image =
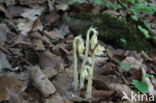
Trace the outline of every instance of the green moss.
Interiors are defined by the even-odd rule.
[[[120,48],[130,50],[135,50],[139,52],[143,50],[149,53],[151,52],[151,51],[154,47],[152,45],[144,36],[136,27],[136,26],[124,20],[119,20],[119,19],[106,14],[102,14],[94,15],[86,13],[80,13],[75,16],[75,18],[77,18],[85,20],[89,20],[93,22],[94,22],[94,27],[97,27],[97,29],[99,32],[101,39],[106,43],[110,44],[114,47],[116,48]],[[122,43],[121,38],[125,39],[127,41],[126,44]],[[85,27],[88,28],[90,27]]]

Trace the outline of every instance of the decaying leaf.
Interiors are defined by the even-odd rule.
[[[121,16],[120,15],[120,13],[116,12],[118,11],[112,10],[107,10],[103,12],[103,13],[111,15],[115,17]]]
[[[16,17],[21,15],[23,13],[23,9],[22,6],[11,6],[7,8],[7,10],[8,14],[12,17]]]
[[[45,50],[45,48],[43,44],[42,40],[35,40],[34,45],[36,50]]]
[[[27,36],[27,33],[31,31],[33,24],[33,22],[26,21],[25,19],[21,19],[17,22],[19,22],[17,25],[19,32],[20,30],[22,35],[23,34],[25,36]]]
[[[43,70],[40,71],[42,71],[44,75],[46,75],[47,78],[51,78],[57,75],[58,73],[56,69],[47,69]]]
[[[4,13],[7,18],[11,19],[11,18],[9,14],[3,6],[0,6],[0,11]]]
[[[34,22],[31,32],[42,31],[43,30],[43,26],[40,20],[38,19]]]
[[[54,10],[54,5],[52,4],[54,4],[52,0],[48,0],[48,4],[49,10],[50,11]]]
[[[15,5],[16,3],[16,1],[14,0],[4,0],[7,6]]]
[[[29,47],[32,47],[32,45],[30,41],[29,42],[27,38],[24,38],[26,37],[22,35],[18,35],[16,38],[15,40],[14,38],[14,44],[12,45],[16,46],[21,45]]]
[[[7,59],[5,54],[1,51],[0,52],[0,72],[2,72],[4,68],[5,69],[8,68],[6,69],[11,69],[12,67]]]
[[[152,55],[148,56],[145,52],[137,53],[137,51],[127,51],[123,49],[115,49],[110,45],[106,44],[114,41],[108,41],[105,45],[105,40],[100,39],[99,45],[104,45],[106,48],[106,52],[103,56],[95,57],[94,73],[92,91],[92,97],[89,101],[85,99],[86,88],[85,87],[79,91],[73,91],[74,86],[73,79],[73,49],[72,45],[74,37],[77,35],[85,36],[87,30],[91,25],[98,26],[96,23],[102,23],[103,16],[99,15],[104,13],[115,17],[122,18],[123,16],[123,21],[133,16],[124,9],[115,11],[103,6],[103,0],[0,0],[0,11],[1,15],[0,20],[0,102],[11,103],[91,103],[96,103],[119,102],[129,103],[129,101],[122,101],[122,98],[126,93],[127,97],[131,97],[131,93],[137,94],[136,89],[140,90],[146,82],[148,86],[148,97],[150,93],[156,96],[156,81],[155,77],[156,67],[156,55],[154,50]],[[148,30],[152,37],[151,42],[155,39],[152,35],[155,33],[155,14],[146,17],[152,20],[146,20],[152,30]],[[92,62],[93,62],[91,56],[93,51],[91,49],[87,56],[89,56],[86,60],[86,65],[91,66]],[[80,67],[84,56],[77,58],[78,64],[78,75],[80,75]],[[112,21],[114,22],[107,25],[119,31],[120,27],[114,25],[116,18]],[[143,81],[144,83],[135,81],[136,84],[143,83],[139,89],[139,85],[132,85],[132,80]],[[76,16],[81,12],[86,12],[91,13],[88,15],[80,15],[83,19]],[[100,36],[104,33],[107,33],[107,29],[102,32],[99,27]],[[118,5],[118,0],[108,0]],[[98,47],[97,42],[95,46],[89,45],[89,49],[93,47]],[[94,17],[88,18],[91,14],[95,14],[95,20]],[[84,83],[87,87],[87,78]],[[128,45],[129,39],[126,39]],[[143,25],[139,24],[140,26],[144,27]],[[138,17],[139,20],[142,16]],[[125,39],[124,37],[119,39]]]
[[[50,11],[50,14],[46,16],[45,22],[46,20],[46,25],[50,25],[52,23],[56,22],[59,18],[60,17],[56,11],[52,11],[51,13]],[[47,0],[49,1],[51,0]]]
[[[97,90],[93,90],[92,93],[92,101],[94,102],[98,102],[102,100],[105,100],[111,96],[114,92],[115,91],[109,91]]]
[[[43,69],[59,69],[60,68],[60,64],[61,62],[58,56],[48,51],[42,54],[40,54],[39,59],[39,64],[42,70]]]
[[[63,39],[63,36],[56,30],[52,31],[49,31],[51,32],[45,31],[44,32],[44,33],[50,40]]]
[[[15,77],[14,76],[10,76],[6,74],[3,75],[2,73],[0,76],[0,102],[3,100],[8,100],[10,95],[9,96],[9,91],[12,91],[18,93],[16,92],[21,92],[25,90],[26,88],[26,84],[23,82],[19,80]]]
[[[0,24],[0,42],[8,40],[7,39],[7,34],[11,32],[8,27],[4,24]]]
[[[147,83],[148,87],[148,93],[156,96],[156,91],[151,81],[145,74],[146,73],[144,69],[142,67],[142,73],[143,73],[142,77],[143,81],[145,81]]]
[[[59,94],[60,93],[55,93],[54,95],[47,99],[46,98],[44,103],[66,103],[63,99]]]
[[[41,103],[37,100],[33,98],[35,97],[32,97],[28,94],[24,92],[20,93],[17,93],[13,91],[8,89],[9,101],[8,99],[9,103]]]
[[[56,9],[57,11],[60,10],[64,11],[67,10],[69,5],[66,3],[62,4],[60,4],[56,5]]]
[[[28,19],[32,22],[35,22],[33,21],[37,20],[38,16],[40,16],[42,11],[43,11],[43,8],[36,8],[34,9],[27,9],[26,12],[22,13],[21,16],[23,16],[23,17]]]
[[[22,5],[29,5],[35,3],[33,4],[38,3],[44,3],[46,1],[44,0],[19,0],[19,3]]]
[[[57,91],[56,90],[54,86],[50,81],[41,71],[39,66],[31,66],[33,67],[29,67],[30,71],[29,73],[33,81],[35,87],[41,92],[44,97],[48,97],[48,96],[53,94]]]
[[[142,63],[134,58],[135,57],[127,57],[122,61],[126,64],[131,68],[137,69],[138,70],[142,65]]]
[[[56,89],[60,94],[61,95],[69,99],[69,98],[72,99],[72,97],[73,99],[72,92],[68,91],[72,88],[71,84],[72,86],[72,79],[70,75],[68,73],[70,72],[65,72],[63,73],[62,71],[61,75],[57,75],[53,80],[54,81],[52,81],[56,88]],[[61,85],[64,84],[63,86]]]
[[[110,84],[109,87],[110,89],[116,91],[116,96],[121,97],[125,96],[124,95],[123,92],[125,92],[129,98],[130,96],[131,98],[131,94],[132,92],[136,93],[130,89],[127,85],[121,84]]]

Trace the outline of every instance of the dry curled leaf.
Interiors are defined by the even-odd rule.
[[[62,10],[63,11],[67,10],[69,5],[66,3],[62,4],[60,4],[56,5],[56,9],[57,11]]]
[[[8,68],[6,69],[12,69],[12,67],[7,59],[5,54],[1,51],[0,52],[0,71],[1,73],[4,69]]]
[[[31,77],[35,87],[41,92],[44,97],[48,97],[48,96],[53,94],[57,91],[56,90],[54,86],[50,80],[44,75],[40,69],[40,67],[36,65],[36,66],[29,67],[30,70],[29,73]]]
[[[40,16],[42,11],[43,11],[43,8],[36,8],[32,9],[28,9],[23,13],[20,15],[23,16],[25,18],[26,18],[32,22],[35,22],[33,21],[37,20],[38,16]]]
[[[34,45],[36,50],[45,50],[44,44],[43,44],[42,40],[35,40]]]
[[[8,27],[4,24],[0,24],[0,42],[8,40],[7,39],[7,34],[11,32]]]
[[[131,68],[137,69],[138,70],[142,65],[142,63],[133,57],[127,57],[121,62],[123,62],[129,66]],[[122,67],[125,69],[127,68]]]
[[[7,11],[3,6],[0,6],[0,11],[4,13],[7,18],[11,19],[10,15]]]
[[[40,20],[41,19],[37,19],[34,23],[32,28],[31,31],[32,32],[42,31],[43,30],[43,26]]]
[[[52,31],[44,31],[44,33],[50,40],[63,39],[65,38],[56,30]]]
[[[104,100],[105,100],[111,96],[114,92],[115,91],[109,91],[97,90],[93,90],[92,93],[92,101],[94,102],[98,102]]]
[[[50,97],[47,99],[46,98],[44,103],[70,103],[72,102],[67,102],[58,94],[60,93],[56,93]]]
[[[23,14],[23,10],[22,6],[11,6],[7,8],[7,10],[8,14],[12,17],[16,17],[21,15],[22,12]]]
[[[40,54],[39,59],[39,64],[42,70],[43,69],[59,69],[60,67],[61,60],[60,60],[58,56],[48,51],[42,54]]]
[[[27,33],[30,32],[33,26],[33,22],[27,21],[25,19],[21,19],[17,21],[19,22],[17,25],[19,31],[21,31],[21,34],[25,36],[27,36]]]
[[[26,83],[19,80],[15,77],[14,76],[10,76],[6,74],[2,75],[0,75],[0,101],[9,99],[9,92],[10,90],[14,92],[21,92],[25,90],[26,88]]]

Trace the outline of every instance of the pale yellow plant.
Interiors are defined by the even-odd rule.
[[[87,31],[87,35],[86,35],[87,37],[86,37],[86,47],[85,48],[87,49],[85,50],[85,56],[84,56],[83,62],[82,62],[82,65],[81,65],[81,73],[80,73],[80,88],[82,88],[84,84],[84,82],[82,78],[82,73],[84,68],[85,69],[84,67],[86,66],[86,62],[88,57],[88,51],[89,51],[89,44],[91,42],[92,45],[92,49],[96,44],[97,43],[97,36],[96,35],[98,35],[98,33],[95,28],[92,27],[90,27],[89,30]],[[89,38],[91,34],[91,32],[93,32],[93,35],[91,41],[90,40]],[[93,37],[95,37],[94,39]],[[90,42],[89,42],[90,41]]]
[[[106,49],[102,46],[100,45],[96,45],[98,44],[98,40],[97,37],[98,33],[95,28],[92,27],[87,31],[86,44],[84,48],[84,43],[82,38],[79,36],[74,39],[73,44],[74,52],[73,50],[74,60],[74,90],[76,91],[78,88],[78,79],[77,62],[77,56],[76,52],[77,50],[76,45],[77,41],[79,41],[78,44],[78,50],[79,56],[83,56],[83,61],[81,66],[80,77],[80,88],[82,88],[84,84],[85,79],[88,79],[88,81],[86,93],[86,99],[90,99],[91,98],[92,88],[93,73],[94,63],[95,56],[99,56],[105,53],[102,52]],[[92,52],[93,50],[92,59],[91,66],[88,66],[86,63],[88,57],[89,47],[91,47]],[[91,41],[89,38],[91,34],[92,32],[93,34],[91,38]],[[83,55],[84,49],[85,51],[84,57]]]
[[[74,67],[74,76],[73,74],[74,80],[74,90],[77,91],[78,89],[78,76],[77,63],[77,48],[78,50],[79,56],[82,56],[85,48],[84,45],[84,44],[83,40],[81,36],[77,36],[77,38],[76,36],[73,42],[73,51],[74,65],[73,63]],[[77,41],[78,43],[78,49],[77,46]]]

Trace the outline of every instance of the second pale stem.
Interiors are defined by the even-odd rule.
[[[85,55],[84,59],[81,66],[80,80],[80,88],[82,88],[84,84],[84,82],[82,78],[82,73],[84,68],[85,70],[84,66],[86,66],[86,62],[88,57],[89,45],[89,37],[91,32],[90,28],[87,32],[86,46]]]
[[[86,99],[91,99],[92,95],[92,88],[93,76],[94,68],[93,70],[94,66],[94,63],[95,53],[93,53],[92,58],[92,64],[90,69],[89,67],[90,71],[89,69],[88,81],[86,93]]]

